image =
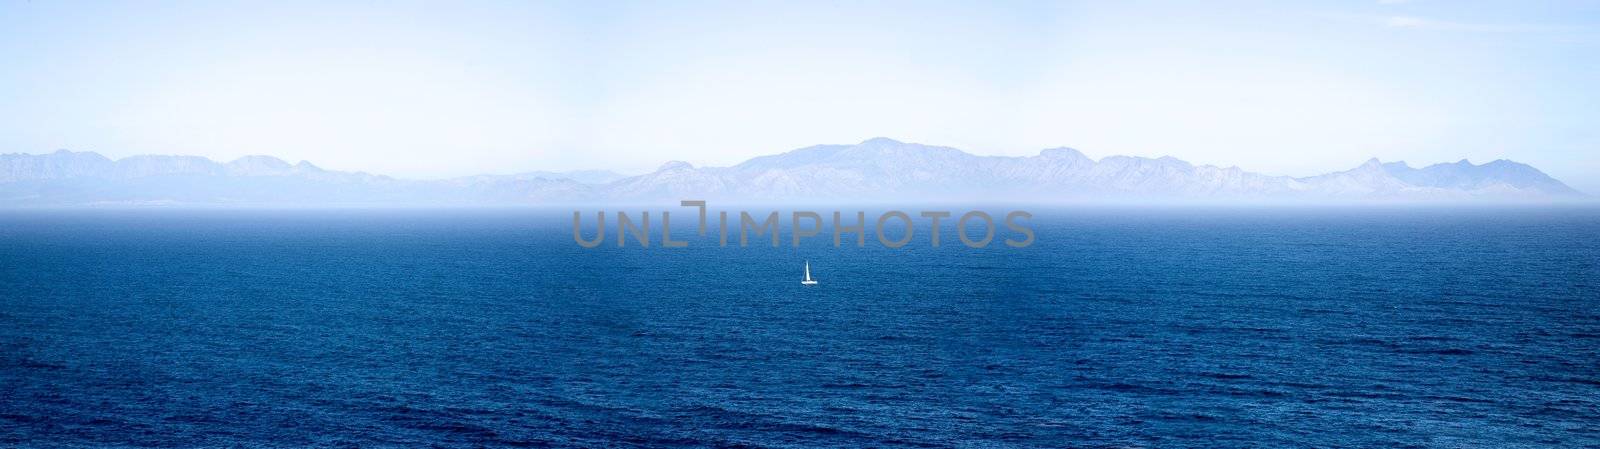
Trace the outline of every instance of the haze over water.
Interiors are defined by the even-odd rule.
[[[245,211],[132,210],[8,211],[0,218],[0,446],[42,441],[85,446],[415,445],[864,447],[1185,446],[1409,446],[1576,447],[1600,444],[1600,208],[1234,209],[1030,209],[1038,242],[1026,249],[961,247],[946,224],[943,247],[928,246],[926,228],[904,249],[833,247],[828,234],[784,247],[615,248],[615,234],[599,249],[584,250],[572,241],[569,210]],[[820,286],[800,286],[801,265],[808,260]]]

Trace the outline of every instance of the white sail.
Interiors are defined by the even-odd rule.
[[[818,282],[812,279],[809,272],[809,263],[810,262],[806,261],[805,266],[805,277],[801,284],[806,285],[814,285]]]

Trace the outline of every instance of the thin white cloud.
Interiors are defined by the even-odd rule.
[[[1411,16],[1384,16],[1373,19],[1377,23],[1389,28],[1441,31],[1493,33],[1525,33],[1561,31],[1553,27],[1530,25],[1497,24],[1458,22]]]

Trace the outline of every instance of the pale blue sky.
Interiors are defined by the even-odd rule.
[[[1278,174],[1305,175],[1352,167],[1369,157],[1419,163],[1507,158],[1530,163],[1588,192],[1600,192],[1600,121],[1600,2],[1391,1],[1273,2],[845,2],[438,3],[0,2],[0,152],[97,151],[112,157],[146,153],[196,154],[224,160],[247,154],[268,154],[338,168],[421,178],[548,169],[609,168],[640,173],[672,158],[715,166],[818,143],[850,143],[876,136],[954,146],[979,154],[1028,155],[1046,147],[1073,146],[1095,158],[1115,154],[1175,157]]]

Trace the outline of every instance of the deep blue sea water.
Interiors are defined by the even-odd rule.
[[[923,233],[907,248],[833,248],[826,234],[799,248],[718,248],[696,239],[688,249],[580,248],[571,240],[571,211],[441,210],[377,211],[41,211],[0,213],[0,447],[165,446],[196,447],[411,446],[702,447],[1600,447],[1600,209],[1055,209],[1033,210],[1037,243],[1030,248],[965,248],[946,233],[944,245],[930,248]],[[806,260],[822,285],[804,288],[797,281]],[[674,216],[674,234],[691,231]]]

